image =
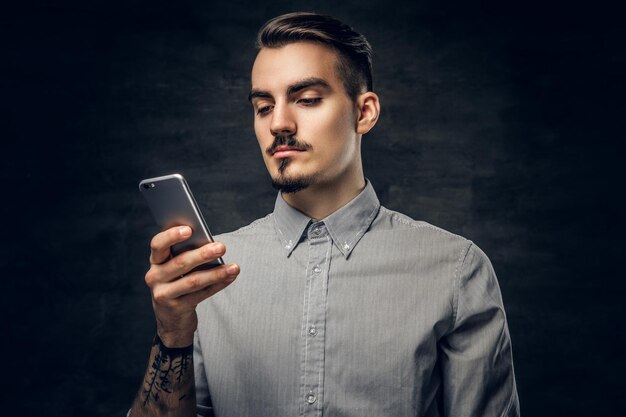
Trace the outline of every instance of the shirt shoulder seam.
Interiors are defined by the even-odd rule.
[[[461,286],[462,271],[471,248],[475,244],[469,240],[466,246],[461,249],[457,263],[454,273],[454,280],[453,303],[453,311],[450,328],[447,331],[451,331],[456,325],[458,311]]]

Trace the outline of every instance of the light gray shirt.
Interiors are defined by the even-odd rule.
[[[199,305],[194,354],[198,411],[202,416],[234,417],[257,416],[351,416],[355,417],[452,416],[519,416],[519,408],[508,328],[496,276],[486,255],[469,240],[380,206],[373,188],[369,183],[362,193],[348,204],[323,220],[315,221],[285,203],[279,194],[273,213],[237,231],[215,237],[227,245],[226,261],[239,263],[242,272],[232,285]]]

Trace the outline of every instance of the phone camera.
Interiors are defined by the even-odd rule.
[[[155,186],[155,184],[153,183],[146,183],[142,185],[144,189],[154,188]]]

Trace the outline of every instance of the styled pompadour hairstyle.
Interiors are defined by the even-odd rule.
[[[355,31],[349,26],[332,17],[313,13],[297,12],[275,17],[264,24],[258,32],[256,43],[257,49],[265,48],[278,48],[294,42],[307,41],[320,43],[326,45],[336,51],[338,58],[337,72],[339,77],[342,81],[347,94],[354,101],[363,91],[373,91],[372,68],[372,50],[371,46],[365,37]]]

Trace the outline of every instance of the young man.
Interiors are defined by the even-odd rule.
[[[371,48],[363,36],[330,17],[295,12],[269,21],[258,34],[258,54],[253,66],[250,100],[254,110],[255,131],[267,169],[279,193],[274,212],[237,231],[217,237],[221,241],[171,258],[169,246],[188,238],[191,229],[181,226],[157,234],[152,241],[151,267],[146,275],[157,321],[157,332],[146,377],[131,410],[131,416],[158,415],[277,416],[519,416],[509,334],[497,281],[487,257],[468,240],[380,206],[374,190],[363,174],[360,152],[361,137],[375,125],[380,111],[379,99],[371,90]],[[196,266],[223,255],[238,262],[207,271],[187,273]]]

